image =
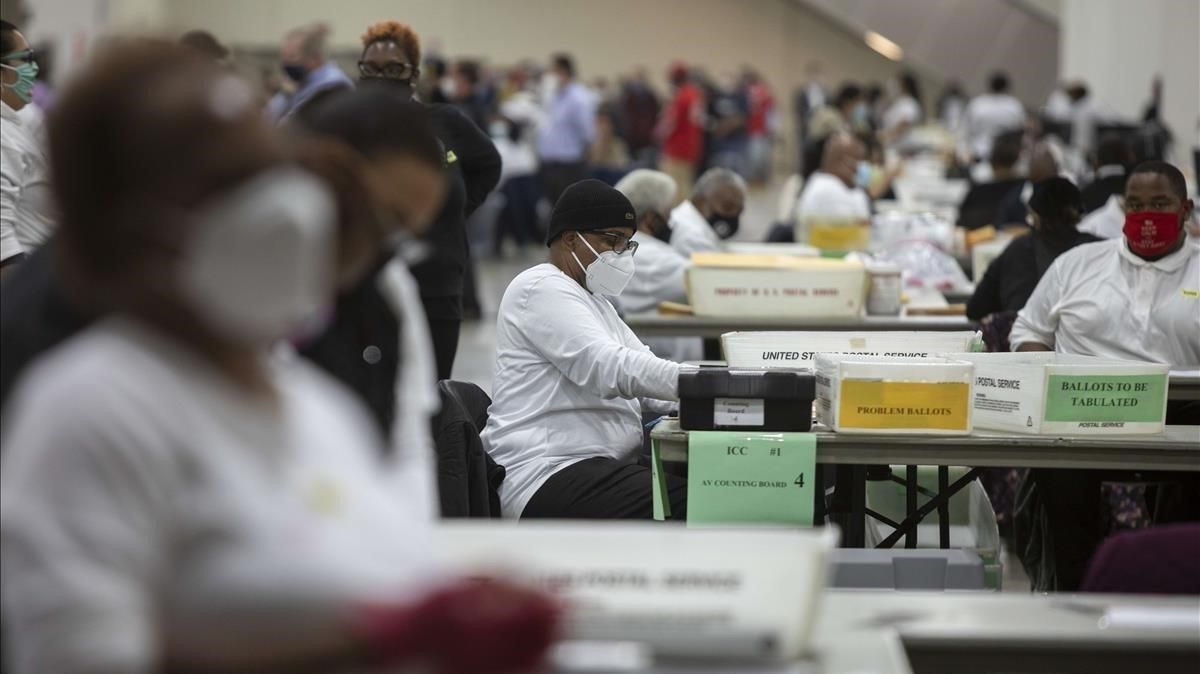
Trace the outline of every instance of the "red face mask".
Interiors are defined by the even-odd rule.
[[[1153,257],[1165,254],[1178,241],[1182,225],[1180,214],[1173,212],[1159,212],[1143,211],[1126,214],[1123,232],[1130,250],[1141,257]]]

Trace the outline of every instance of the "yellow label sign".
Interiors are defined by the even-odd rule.
[[[1194,299],[1200,298],[1200,290],[1186,289],[1182,289],[1183,296]]]
[[[838,416],[840,424],[845,427],[873,429],[907,429],[966,430],[970,403],[968,383],[941,382],[936,383],[846,380],[842,382]]]
[[[866,250],[869,242],[870,226],[852,225],[835,226],[814,224],[810,227],[809,238],[809,244],[819,249],[845,251]]]

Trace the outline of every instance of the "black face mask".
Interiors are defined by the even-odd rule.
[[[654,213],[651,225],[650,223],[651,234],[656,238],[664,242],[669,243],[671,237],[672,231],[667,221],[660,214]]]
[[[384,76],[361,76],[358,80],[360,87],[384,89],[406,99],[412,99],[414,95],[414,87],[411,79],[397,79]]]
[[[727,239],[732,237],[738,231],[740,224],[740,214],[730,216],[728,215],[714,214],[709,222],[713,229],[721,239]]]
[[[307,69],[302,64],[285,63],[281,65],[282,71],[287,78],[298,84],[303,83],[309,73]]]

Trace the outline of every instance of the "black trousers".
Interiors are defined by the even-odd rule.
[[[1067,592],[1080,590],[1090,559],[1112,529],[1111,506],[1102,496],[1101,483],[1106,482],[1148,483],[1146,501],[1154,524],[1200,521],[1200,474],[1192,472],[1150,472],[1142,473],[1062,469],[1031,469],[1026,479],[1035,482],[1044,506],[1049,549],[1040,551],[1054,569],[1055,591]],[[1016,530],[1018,551],[1024,549],[1029,542],[1023,529]]]
[[[522,518],[609,519],[653,519],[652,478],[648,458],[643,456],[629,459],[616,459],[600,457],[583,460],[559,471],[549,478],[528,502],[522,514]],[[672,519],[686,519],[687,480],[683,477],[665,474]]]
[[[552,206],[556,203],[563,192],[572,184],[588,177],[587,164],[583,161],[576,162],[542,162],[540,169],[540,175],[542,183],[543,194]]]
[[[438,381],[452,379],[452,371],[460,335],[462,319],[428,319],[428,320],[431,339],[434,350]]]
[[[1040,553],[1053,568],[1057,591],[1075,591],[1080,588],[1089,560],[1111,529],[1110,505],[1102,498],[1100,486],[1104,482],[1143,482],[1151,484],[1145,496],[1154,524],[1200,521],[1200,472],[1149,472],[1137,474],[1126,471],[1105,471],[1070,469],[1031,469],[1026,479],[1034,482],[1044,509],[1047,548]],[[1168,405],[1167,424],[1200,424],[1200,407],[1195,403],[1173,402]],[[1026,526],[1017,528],[1016,533],[1018,551],[1024,550],[1032,542],[1028,537],[1033,530]]]

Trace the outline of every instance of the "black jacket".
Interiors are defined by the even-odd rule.
[[[400,321],[378,288],[380,273],[391,257],[382,257],[370,272],[356,285],[338,296],[330,322],[321,334],[298,348],[300,354],[353,390],[369,409],[383,438],[390,437],[395,413],[395,384],[401,357],[399,349]]]
[[[969,190],[959,208],[958,226],[970,229],[976,229],[990,224],[997,227],[1008,223],[996,222],[997,212],[1006,196],[1015,188],[1019,190],[1024,183],[1023,179],[1006,180],[975,184]]]
[[[426,238],[434,249],[433,255],[410,270],[417,282],[430,319],[460,319],[462,315],[461,302],[465,269],[469,253],[465,221],[485,200],[498,183],[501,169],[501,159],[490,138],[453,105],[429,105],[429,109],[434,126],[447,152],[448,189],[445,201]],[[445,301],[429,302],[428,298],[438,298]]]
[[[1110,196],[1123,194],[1127,177],[1125,173],[1117,175],[1108,175],[1093,181],[1081,190],[1081,196],[1085,214],[1102,208],[1107,202]]]
[[[1089,234],[1076,232],[1074,237],[1059,241],[1054,241],[1034,232],[1015,239],[988,267],[967,305],[967,315],[971,320],[978,321],[990,314],[1006,311],[1018,311],[1023,308],[1050,264],[1060,255],[1075,246],[1100,240]]]
[[[92,321],[92,317],[67,299],[55,268],[52,241],[26,257],[15,270],[0,283],[0,409],[6,403],[16,383],[31,363],[44,353],[87,327]]]
[[[442,408],[433,421],[433,432],[436,449],[439,497],[442,517],[500,517],[499,488],[506,474],[505,469],[494,462],[484,450],[479,435],[487,421],[487,410],[491,402],[487,395],[476,385],[463,382],[443,381],[438,384]]]

